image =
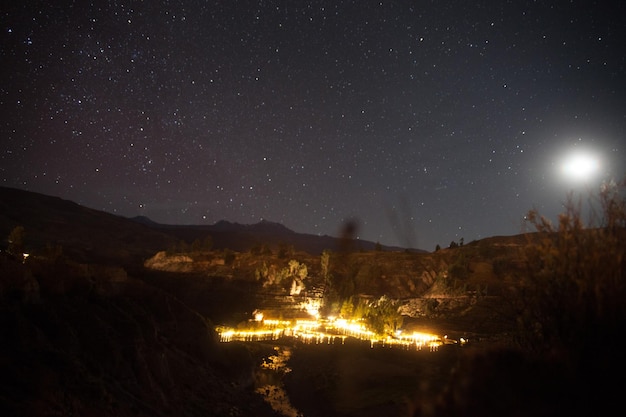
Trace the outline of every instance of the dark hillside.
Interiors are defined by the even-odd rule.
[[[0,253],[1,282],[0,299],[0,415],[9,416],[81,415],[88,416],[188,416],[273,415],[266,404],[252,392],[252,372],[257,360],[243,346],[218,344],[210,322],[168,293],[143,281],[128,276],[120,268],[87,266],[70,263],[51,263],[40,260],[30,261],[26,264]]]
[[[264,245],[275,249],[286,248],[318,255],[325,249],[336,250],[341,247],[341,239],[332,237],[297,233],[277,223],[265,221],[250,225],[221,221],[213,225],[165,225],[156,223],[145,217],[127,218],[88,208],[60,198],[12,188],[0,187],[0,236],[2,240],[0,247],[7,248],[6,238],[17,225],[25,228],[25,250],[37,254],[61,250],[64,255],[76,261],[112,264],[142,264],[144,260],[161,250],[177,247],[182,240],[189,246],[196,240],[204,241],[207,237],[211,238],[214,248],[247,251]],[[373,250],[376,246],[375,242],[358,241],[357,250]],[[381,247],[385,250],[404,251],[403,248]]]
[[[325,250],[340,251],[343,247],[344,243],[342,239],[326,235],[322,236],[295,232],[278,223],[263,220],[255,224],[244,224],[234,223],[222,220],[212,225],[168,225],[155,223],[144,217],[130,219],[146,225],[156,230],[162,231],[190,243],[197,239],[202,240],[208,236],[212,237],[214,249],[222,249],[226,248],[242,252],[252,250],[262,245],[278,250],[282,247],[290,247],[294,250],[303,251],[315,255],[319,255]],[[360,251],[374,251],[378,245],[374,242],[356,239],[353,243],[353,250]],[[380,245],[379,249],[387,251],[409,251],[415,253],[426,252],[418,249],[408,249],[397,247]]]
[[[14,227],[23,226],[25,231],[25,250],[37,253],[44,253],[47,247],[59,247],[64,255],[76,261],[113,264],[142,263],[145,258],[156,251],[166,248],[174,244],[176,240],[167,234],[121,217],[84,207],[73,202],[37,193],[4,187],[0,187],[0,233],[4,248],[7,243],[5,239]]]

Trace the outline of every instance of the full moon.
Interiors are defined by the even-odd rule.
[[[566,178],[578,181],[586,181],[591,179],[596,174],[597,174],[600,168],[600,162],[597,156],[588,151],[577,151],[569,154],[564,157],[561,164],[561,169],[562,173]]]

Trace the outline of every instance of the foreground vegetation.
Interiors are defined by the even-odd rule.
[[[524,268],[517,285],[511,286],[504,292],[499,314],[510,324],[510,336],[501,347],[487,349],[462,358],[445,390],[434,397],[423,395],[414,416],[524,415],[529,416],[607,414],[620,407],[625,384],[620,376],[626,369],[621,337],[626,329],[626,230],[626,182],[604,185],[599,193],[585,202],[570,195],[565,205],[566,209],[555,225],[534,210],[527,215],[528,222],[536,231],[524,247]]]

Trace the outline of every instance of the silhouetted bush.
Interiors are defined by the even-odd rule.
[[[537,231],[530,234],[525,254],[526,270],[518,285],[512,285],[505,304],[510,307],[509,318],[516,330],[513,342],[476,351],[462,356],[443,392],[421,392],[412,416],[499,416],[605,415],[621,406],[625,384],[620,376],[626,369],[621,340],[626,324],[626,182],[603,186],[597,196],[591,196],[585,208],[570,193],[557,225],[553,225],[535,210],[528,213],[527,220]],[[590,216],[586,226],[583,220],[583,212]]]
[[[576,203],[572,195],[568,197],[564,213],[560,215],[556,227],[534,210],[527,215],[528,222],[534,226],[538,233],[527,247],[526,257],[528,273],[522,282],[521,291],[516,301],[520,331],[520,343],[525,347],[540,352],[560,350],[570,353],[587,354],[600,342],[605,344],[614,339],[618,330],[623,330],[626,319],[626,308],[624,304],[626,296],[626,201],[624,194],[626,182],[602,187],[597,197],[591,196],[588,209],[591,218],[588,226],[584,226],[581,202]]]

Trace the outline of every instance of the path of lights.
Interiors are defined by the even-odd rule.
[[[338,319],[314,320],[298,320],[290,321],[265,319],[255,322],[256,329],[239,330],[225,327],[216,327],[220,342],[243,341],[260,341],[277,340],[283,337],[291,337],[306,344],[326,344],[345,343],[346,338],[350,337],[362,340],[368,340],[372,348],[376,346],[387,347],[400,347],[419,350],[426,348],[430,350],[436,350],[444,343],[438,335],[419,332],[404,334],[399,332],[394,336],[380,336],[369,330],[362,322],[355,320]]]

